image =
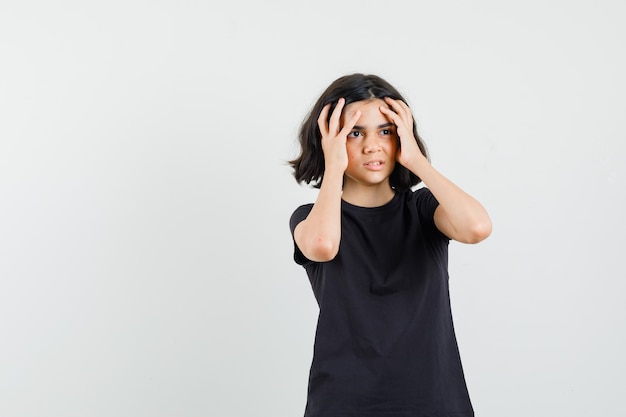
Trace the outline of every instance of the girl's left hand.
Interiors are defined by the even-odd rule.
[[[390,119],[396,126],[396,131],[400,141],[396,155],[396,161],[405,167],[409,167],[420,158],[425,158],[421,152],[413,133],[413,120],[412,113],[407,104],[400,100],[395,100],[387,97],[383,100],[388,104],[390,108],[384,106],[380,106],[380,111]]]

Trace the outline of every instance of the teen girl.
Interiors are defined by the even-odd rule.
[[[411,110],[397,90],[379,76],[355,74],[339,78],[331,84],[317,101],[300,129],[301,154],[291,162],[297,182],[311,183],[320,189],[315,203],[298,207],[289,221],[295,244],[294,260],[305,268],[319,307],[319,313],[305,415],[309,417],[336,416],[416,416],[459,417],[474,416],[466,386],[452,321],[448,288],[448,245],[450,239],[466,243],[478,243],[491,234],[490,218],[481,204],[430,166],[423,142],[417,133]],[[425,187],[414,189],[423,180]]]

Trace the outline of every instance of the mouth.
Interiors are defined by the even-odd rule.
[[[374,170],[378,170],[382,168],[384,166],[385,162],[382,160],[372,160],[363,164],[367,169]]]

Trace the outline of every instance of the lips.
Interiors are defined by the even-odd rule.
[[[372,160],[367,162],[363,164],[367,169],[374,170],[381,170],[385,163],[383,160],[377,160],[379,159],[375,160]]]

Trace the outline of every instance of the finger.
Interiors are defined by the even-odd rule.
[[[339,136],[343,137],[347,137],[347,136],[354,127],[359,119],[361,115],[361,111],[356,111],[346,123],[339,134]]]
[[[400,123],[408,129],[412,131],[413,122],[413,118],[412,113],[409,107],[402,101],[389,99],[385,101],[391,105],[395,106],[395,110],[389,110],[383,114],[387,114],[400,129]],[[393,118],[395,117],[399,119]]]
[[[324,136],[328,134],[328,126],[327,122],[328,114],[330,107],[330,103],[323,107],[318,118],[317,123],[318,121],[318,126],[323,137]]]
[[[380,111],[385,115],[397,126],[403,122],[403,121],[400,115],[396,112],[389,108],[385,106],[380,106]]]
[[[337,103],[331,115],[329,122],[329,131],[333,133],[333,134],[339,132],[340,119],[343,108],[345,104],[345,98],[340,98]]]
[[[400,100],[395,100],[386,96],[385,101],[395,112],[399,114],[404,118],[412,118],[412,113],[409,107],[404,101]]]
[[[400,139],[409,137],[413,135],[412,128],[412,118],[410,115],[408,120],[404,118],[399,114],[388,108],[384,106],[380,106],[380,111],[389,118],[391,122],[395,124],[396,128],[396,134]]]

